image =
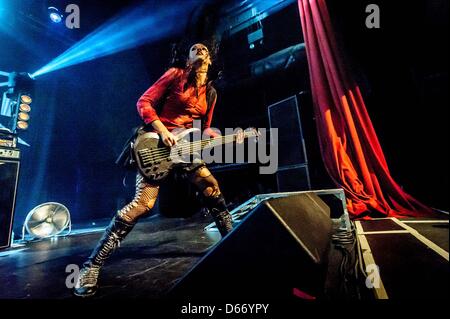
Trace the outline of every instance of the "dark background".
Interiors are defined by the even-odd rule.
[[[208,37],[222,13],[220,7],[236,1],[198,2],[198,10],[186,14],[186,21],[179,21],[181,31],[176,36],[113,55],[50,73],[38,78],[33,99],[30,128],[20,136],[31,144],[30,148],[22,147],[22,162],[16,208],[15,229],[17,233],[29,209],[45,201],[58,201],[69,207],[74,223],[110,216],[131,198],[133,191],[133,176],[129,174],[126,188],[121,185],[126,172],[113,164],[132,128],[140,123],[134,106],[140,95],[155,81],[170,64],[172,44],[184,38],[203,39]],[[331,16],[351,68],[356,75],[393,176],[405,190],[432,207],[448,210],[448,63],[448,2],[443,0],[413,1],[349,1],[327,0]],[[215,83],[220,97],[212,125],[220,128],[242,126],[268,127],[267,106],[275,102],[300,92],[299,100],[312,177],[313,188],[333,187],[324,171],[317,145],[309,88],[307,62],[304,55],[287,70],[274,70],[258,77],[249,75],[248,64],[289,46],[303,42],[296,2],[264,19],[264,44],[250,51],[246,42],[247,30],[222,40],[216,62],[216,71],[222,70],[222,78]],[[0,2],[0,16],[15,10],[0,27],[0,70],[33,72],[68,48],[118,12],[142,1],[116,2],[75,1],[81,8],[81,28],[72,30],[50,24],[46,19],[46,8],[55,1],[23,1]],[[275,191],[273,176],[262,177],[249,171],[238,171],[217,174],[230,201],[237,202],[258,192]],[[379,4],[381,11],[381,29],[365,28],[365,6],[370,3]],[[235,180],[247,176],[247,188],[236,187]],[[73,1],[56,1],[60,8]]]

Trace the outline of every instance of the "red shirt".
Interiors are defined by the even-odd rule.
[[[188,73],[183,69],[177,68],[170,68],[141,96],[137,103],[137,109],[139,114],[146,124],[148,124],[159,119],[167,128],[170,131],[178,127],[187,128],[191,128],[194,119],[202,119],[203,130],[210,127],[216,99],[212,103],[208,110],[206,95],[206,85],[196,88],[190,85],[186,85]],[[155,109],[155,105],[159,104],[164,96],[168,96],[162,107],[160,114],[158,115]]]

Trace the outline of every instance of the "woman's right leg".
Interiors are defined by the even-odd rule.
[[[136,175],[136,190],[134,199],[117,213],[111,221],[97,245],[88,259],[83,265],[73,293],[78,296],[85,297],[94,295],[97,289],[97,284],[99,272],[108,257],[112,254],[114,250],[132,229],[140,217],[146,215],[153,207],[158,195],[159,186],[149,183],[139,174]]]

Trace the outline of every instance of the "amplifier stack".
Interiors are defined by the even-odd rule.
[[[19,149],[6,147],[0,147],[0,226],[0,249],[9,247],[11,243],[12,228],[14,216],[14,212],[18,179],[20,163],[20,153]]]

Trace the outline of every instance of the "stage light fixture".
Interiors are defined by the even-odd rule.
[[[22,130],[26,130],[28,127],[29,126],[27,122],[23,121],[18,121],[17,124],[17,128]]]
[[[21,95],[28,95],[32,90],[34,86],[34,79],[29,73],[23,72],[11,72],[8,76],[8,92],[11,94],[18,92],[16,93],[21,93]]]
[[[56,7],[48,7],[49,16],[50,20],[54,23],[60,23],[62,20],[63,16]]]
[[[22,112],[21,111],[18,115],[19,122],[20,121],[28,121],[30,117],[28,113]]]
[[[16,107],[14,113],[18,115],[15,116],[17,122],[16,123],[16,129],[23,130],[21,131],[28,129],[29,125],[28,122],[30,118],[29,112],[31,111],[31,108],[29,104],[32,102],[32,97],[31,99],[30,95],[24,94],[20,94],[20,98],[19,99],[21,103],[20,103],[18,107]]]
[[[29,73],[23,72],[8,72],[0,71],[0,75],[8,77],[7,91],[3,92],[1,103],[0,114],[5,124],[0,125],[3,127],[16,136],[16,137],[13,141],[13,147],[16,147],[15,143],[18,142],[21,144],[29,146],[29,144],[17,137],[19,131],[23,131],[28,129],[29,125],[31,106],[30,105],[33,101],[31,95],[34,89],[34,78]]]
[[[31,109],[30,105],[22,103],[23,104],[20,104],[19,108],[20,112],[23,112],[28,113],[32,110]]]
[[[30,104],[32,102],[32,98],[30,96],[26,95],[21,95],[20,99],[22,103],[26,104]]]

